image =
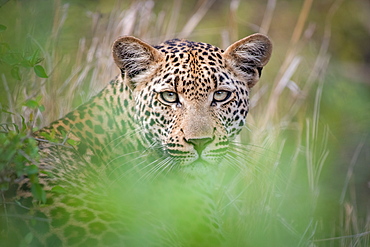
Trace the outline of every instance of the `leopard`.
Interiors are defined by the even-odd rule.
[[[124,36],[117,39],[112,46],[112,56],[120,72],[101,92],[62,118],[37,131],[33,135],[38,142],[41,158],[38,164],[40,171],[39,180],[46,192],[46,202],[40,203],[33,198],[29,179],[24,177],[14,185],[17,204],[6,212],[10,215],[22,215],[11,220],[17,231],[10,231],[8,239],[15,247],[25,243],[29,246],[219,246],[223,238],[222,222],[214,195],[208,188],[217,188],[218,180],[210,175],[230,156],[229,151],[235,139],[244,127],[249,110],[251,89],[260,79],[263,67],[268,63],[272,52],[272,42],[265,34],[255,33],[237,41],[224,50],[210,44],[181,39],[172,39],[153,46],[142,40],[132,36]],[[169,190],[179,196],[176,202],[171,201]],[[150,205],[159,205],[151,211],[146,210]],[[163,222],[161,218],[167,216],[172,220]],[[168,216],[170,210],[175,216]]]

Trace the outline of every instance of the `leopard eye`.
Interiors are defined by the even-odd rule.
[[[215,92],[213,97],[214,99],[214,101],[219,102],[225,101],[231,96],[231,92],[222,90],[220,90]]]
[[[176,103],[178,101],[178,97],[177,93],[169,91],[163,91],[165,92],[161,92],[160,95],[163,100],[168,103]]]

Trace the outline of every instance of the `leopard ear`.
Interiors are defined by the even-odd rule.
[[[267,64],[270,58],[272,50],[272,44],[269,38],[262,34],[257,33],[244,38],[238,41],[231,45],[225,50],[224,55],[225,59],[229,61],[230,65],[238,71],[242,76],[246,78],[249,88],[253,87],[258,81],[261,75],[262,68]]]
[[[162,59],[162,54],[156,49],[150,45],[134,37],[130,36],[125,36],[119,38],[114,42],[112,50],[114,60],[116,64],[122,71],[122,75],[126,75],[130,78],[132,78],[139,74],[152,68],[154,64]]]

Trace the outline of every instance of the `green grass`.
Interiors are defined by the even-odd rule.
[[[241,135],[241,141],[248,146],[242,152],[247,152],[249,158],[238,174],[228,170],[221,183],[220,209],[223,214],[224,228],[231,235],[225,242],[228,246],[370,246],[369,187],[369,159],[366,151],[369,147],[370,106],[369,101],[370,90],[366,75],[366,55],[370,52],[365,38],[369,35],[362,17],[367,15],[364,2],[342,1],[323,2],[310,0],[300,1],[199,1],[124,1],[82,1],[52,1],[46,4],[42,1],[10,1],[0,8],[0,23],[8,29],[0,29],[1,48],[0,59],[0,102],[2,109],[12,113],[1,112],[0,123],[15,123],[17,127],[28,122],[28,130],[39,128],[64,115],[97,93],[119,72],[111,57],[111,45],[116,38],[122,35],[132,35],[154,44],[176,37],[185,38],[206,42],[225,48],[236,40],[255,32],[266,32],[274,42],[272,61],[264,68],[261,80],[252,91],[252,108],[247,119],[248,124]],[[151,208],[168,223],[170,221],[160,205],[154,204]],[[131,205],[141,205],[142,201],[136,198]],[[38,65],[45,69],[47,79],[40,71]],[[143,226],[137,223],[138,234]],[[190,211],[190,215],[196,216],[197,211]],[[175,203],[171,209],[180,210]]]

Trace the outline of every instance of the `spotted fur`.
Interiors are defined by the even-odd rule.
[[[30,198],[31,194],[27,178],[19,182],[18,200],[25,207],[34,208],[34,215],[44,220],[40,221],[42,231],[33,230],[33,246],[52,245],[74,246],[88,244],[98,246],[105,246],[129,241],[124,237],[128,230],[121,222],[129,222],[133,220],[119,217],[123,209],[115,206],[109,210],[105,210],[110,199],[104,188],[116,181],[122,179],[122,175],[137,170],[143,170],[148,173],[165,172],[192,167],[195,172],[202,166],[215,167],[219,163],[227,152],[230,144],[239,133],[244,125],[249,108],[249,96],[250,90],[260,78],[262,69],[270,58],[272,46],[268,38],[261,34],[254,34],[238,41],[230,46],[224,51],[217,47],[208,44],[180,39],[169,40],[157,46],[152,46],[136,38],[128,36],[119,38],[113,45],[113,59],[122,73],[96,96],[64,117],[35,133],[42,157],[39,168],[48,172],[39,176],[40,180],[48,194],[47,206],[35,207]],[[211,236],[219,233],[220,229],[215,216],[215,201],[204,201],[207,206],[208,224],[205,228],[209,230]],[[67,193],[59,193],[54,190],[56,186],[63,189]],[[58,145],[50,141],[50,136],[60,141]],[[180,245],[178,239],[167,246]],[[69,138],[79,144],[75,145],[66,142]],[[28,227],[32,230],[32,222],[27,220]]]

